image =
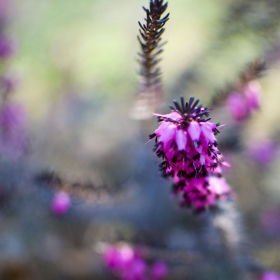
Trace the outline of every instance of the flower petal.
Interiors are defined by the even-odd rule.
[[[188,132],[190,136],[191,139],[196,142],[200,139],[199,138],[201,131],[199,124],[195,121],[191,121],[193,122],[190,122],[188,128]]]
[[[165,128],[162,132],[160,137],[159,140],[161,142],[165,144],[165,145],[170,142],[174,137],[175,139],[176,126],[174,124],[167,122],[168,125]]]
[[[215,143],[216,141],[216,139],[213,132],[213,125],[212,123],[210,124],[206,122],[207,123],[202,124],[201,127],[202,132],[206,139],[211,143]]]
[[[177,130],[176,135],[176,140],[177,146],[179,151],[185,150],[186,149],[187,141],[187,135],[182,129],[178,129],[180,130]]]

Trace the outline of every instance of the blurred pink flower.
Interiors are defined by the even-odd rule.
[[[249,110],[246,98],[245,96],[237,92],[234,92],[230,94],[228,98],[227,103],[228,108],[232,115],[234,119],[238,122],[239,122],[245,119],[248,115],[249,114]]]
[[[280,280],[280,276],[276,273],[272,271],[267,271],[269,272],[265,272],[262,276],[261,280]]]
[[[144,261],[138,256],[130,246],[126,244],[122,244],[122,245],[118,247],[112,246],[107,246],[103,256],[103,260],[110,271],[116,274],[123,280],[141,280],[144,275],[146,271],[146,265]]]
[[[155,262],[150,269],[147,264],[139,252],[138,253],[134,250],[127,244],[122,244],[118,246],[113,246],[111,245],[107,246],[104,252],[103,257],[104,262],[108,269],[117,276],[120,280],[161,280],[167,275],[168,269],[165,263],[161,262]]]
[[[151,274],[154,279],[162,279],[167,276],[168,270],[168,268],[166,264],[165,263],[161,261],[158,261],[154,263],[151,270]]]
[[[26,134],[27,124],[27,117],[26,113],[24,109],[20,104],[10,103],[4,103],[0,109],[0,152],[3,154],[8,155],[13,157],[21,155],[25,153],[27,145],[27,138]]]
[[[277,144],[272,141],[268,139],[265,139],[265,140],[253,142],[247,149],[247,152],[250,158],[255,161],[262,164],[267,164],[273,161],[277,156]]]
[[[64,192],[65,191],[61,191],[57,193],[56,193],[52,200],[51,205],[52,212],[56,215],[62,215],[66,213],[70,207],[71,205],[71,199],[68,193]]]
[[[254,110],[258,109],[260,106],[261,96],[262,92],[261,87],[258,81],[254,80],[252,81],[251,81],[243,88],[241,92],[232,92],[228,97],[227,102],[227,106],[234,119],[238,122],[240,122],[247,118],[252,112]]]
[[[106,265],[110,270],[122,270],[126,268],[126,267],[131,261],[134,257],[134,252],[130,246],[126,245],[124,245],[118,248],[110,245],[109,247],[108,245],[104,253],[103,258]]]
[[[124,280],[140,280],[145,279],[146,268],[147,266],[145,262],[140,258],[138,258],[136,257],[132,259],[130,263],[122,273],[121,278]]]
[[[252,81],[250,81],[244,89],[244,93],[247,99],[248,105],[250,109],[258,109],[260,106],[262,90],[260,85],[258,81],[254,80]]]

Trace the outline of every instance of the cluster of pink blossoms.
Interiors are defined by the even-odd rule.
[[[126,244],[117,247],[111,245],[106,248],[103,256],[104,262],[108,269],[120,279],[123,280],[160,280],[164,279],[168,272],[168,268],[164,262],[158,261],[150,265],[147,264],[143,258],[140,252],[138,252]]]
[[[159,120],[160,124],[153,134],[150,135],[150,139],[155,138],[156,141],[154,150],[156,155],[164,161],[160,165],[160,170],[164,178],[173,177],[173,193],[181,195],[182,199],[182,205],[192,207],[197,210],[202,210],[209,206],[214,205],[217,199],[226,199],[231,195],[231,191],[230,187],[222,177],[220,164],[224,162],[218,147],[215,135],[219,132],[219,128],[224,126],[210,122],[209,113],[208,109],[199,104],[199,99],[195,100],[192,96],[187,103],[182,96],[180,104],[174,100],[175,107],[170,107],[172,112],[166,115],[154,114]]]
[[[241,92],[237,92],[235,91],[230,94],[227,101],[227,105],[234,119],[238,122],[240,122],[247,118],[252,112],[253,110],[257,110],[260,106],[261,92],[261,87],[258,81],[252,80],[254,81],[251,81],[245,86]]]

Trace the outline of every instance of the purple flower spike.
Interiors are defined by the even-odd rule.
[[[52,211],[54,214],[59,216],[65,214],[68,210],[70,207],[71,203],[71,199],[68,193],[67,193],[63,191],[59,191],[54,197],[52,201],[51,206]]]
[[[221,125],[210,122],[209,113],[208,109],[199,104],[199,100],[191,97],[187,103],[181,96],[181,102],[174,101],[174,107],[170,107],[172,111],[170,114],[163,115],[159,114],[153,114],[158,117],[160,123],[159,127],[154,133],[150,135],[150,139],[155,138],[156,141],[154,151],[157,156],[163,160],[159,167],[163,177],[173,177],[173,193],[182,195],[182,205],[189,206],[200,210],[215,204],[216,198],[221,198],[230,193],[230,188],[222,178],[213,179],[209,180],[210,176],[221,177],[221,171],[220,164],[223,163],[223,159],[218,149],[215,135],[219,133],[219,129]],[[213,187],[213,182],[218,185]]]
[[[261,280],[280,280],[280,276],[276,273],[272,271],[267,271],[269,272],[265,272],[262,276]]]

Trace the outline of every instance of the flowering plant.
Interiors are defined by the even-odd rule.
[[[173,177],[173,190],[174,194],[182,194],[182,205],[191,206],[197,210],[204,209],[215,204],[216,199],[226,199],[231,192],[228,185],[222,177],[220,164],[228,165],[224,161],[218,147],[216,136],[224,125],[217,124],[210,122],[209,110],[199,103],[199,99],[195,100],[192,96],[187,103],[182,96],[179,105],[178,101],[174,101],[174,107],[170,106],[172,113],[164,115],[158,114],[153,114],[158,117],[160,125],[150,137],[152,140],[154,137],[156,142],[154,150],[156,155],[163,160],[159,167],[163,177]]]

